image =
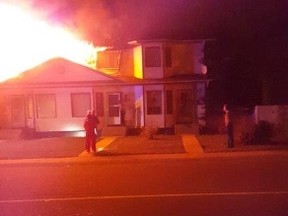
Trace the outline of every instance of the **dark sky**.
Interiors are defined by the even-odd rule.
[[[245,41],[260,39],[267,40],[284,32],[287,37],[288,1],[274,0],[80,0],[53,0],[45,1],[30,0],[37,9],[42,10],[44,15],[53,22],[62,23],[79,32],[88,40],[92,40],[95,43],[117,43],[126,42],[130,40],[152,38],[164,38],[187,39],[208,38],[225,37],[230,40],[247,40]]]
[[[10,0],[25,3],[29,2],[31,7],[35,8],[43,17],[53,23],[64,25],[76,32],[84,39],[92,42],[96,45],[116,45],[125,44],[129,41],[140,39],[199,39],[212,38],[216,39],[218,51],[216,58],[218,65],[211,69],[211,73],[220,73],[224,79],[225,91],[230,93],[226,98],[233,98],[244,103],[254,103],[263,100],[263,92],[265,92],[267,103],[288,103],[287,77],[288,59],[288,0],[282,0],[48,0],[24,0]],[[265,89],[270,87],[274,90],[269,91]]]

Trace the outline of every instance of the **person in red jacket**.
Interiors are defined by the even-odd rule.
[[[99,121],[96,115],[94,110],[90,111],[90,109],[87,113],[84,123],[84,126],[86,134],[85,144],[86,150],[89,154],[90,152],[91,148],[94,153],[96,152],[96,148],[97,126],[99,123]]]

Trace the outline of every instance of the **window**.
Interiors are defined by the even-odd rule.
[[[145,48],[145,66],[148,67],[160,67],[161,65],[161,58],[160,47],[149,47]]]
[[[98,52],[97,57],[97,68],[108,68],[106,69],[118,68],[119,58],[119,52],[117,51],[106,51],[102,52]]]
[[[172,67],[172,52],[171,47],[165,47],[165,66],[168,67]]]
[[[96,112],[97,116],[104,116],[104,106],[103,93],[97,93],[95,94],[96,100]]]
[[[173,92],[171,90],[167,90],[166,93],[166,106],[167,114],[173,114]]]
[[[37,110],[37,117],[40,118],[56,118],[56,98],[54,94],[38,94],[37,96],[36,94]]]
[[[155,91],[147,91],[147,114],[161,114],[162,112],[162,92],[159,90]]]
[[[109,117],[119,117],[120,115],[120,93],[111,93],[108,95],[109,111]]]
[[[91,100],[90,93],[73,93],[71,94],[72,112],[72,117],[85,117],[88,109],[89,111],[91,108]]]

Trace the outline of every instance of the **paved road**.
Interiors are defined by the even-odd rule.
[[[31,215],[162,215],[260,215],[288,215],[288,159],[286,155],[271,154],[267,155],[230,156],[222,157],[218,155],[213,157],[191,158],[184,156],[175,157],[155,156],[121,156],[78,159],[53,159],[4,162],[0,163],[0,216]]]

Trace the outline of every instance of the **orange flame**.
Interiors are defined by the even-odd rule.
[[[0,81],[16,76],[25,70],[35,66],[51,58],[58,57],[62,57],[83,65],[90,66],[87,62],[96,61],[98,51],[105,50],[105,47],[94,47],[92,44],[77,38],[70,32],[64,28],[51,26],[43,21],[31,16],[32,12],[22,10],[14,6],[5,4],[0,4],[0,27],[1,31],[0,38]]]

